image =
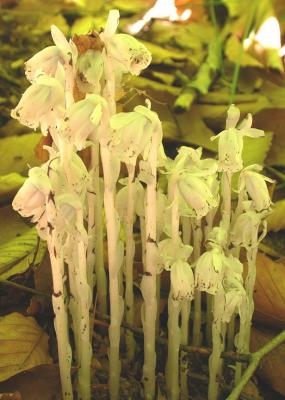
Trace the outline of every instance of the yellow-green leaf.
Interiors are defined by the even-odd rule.
[[[33,317],[26,317],[19,313],[16,312],[0,318],[0,338],[1,346],[0,369],[0,381],[3,381],[21,372],[42,364],[51,364],[52,360],[48,353],[48,336],[37,323]]]
[[[38,248],[39,240],[35,227],[30,226],[15,212],[9,207],[2,207],[0,211],[1,228],[0,233],[0,279],[6,279],[14,274],[24,272],[29,266],[34,259],[36,253],[38,258],[36,259],[35,264],[40,262],[44,254],[44,250],[42,247]]]
[[[0,204],[3,204],[8,201],[12,199],[18,190],[22,185],[24,182],[26,178],[17,173],[13,172],[3,176],[0,176]]]
[[[17,136],[13,136],[0,139],[0,175],[4,175],[8,174],[12,172],[16,172],[22,174],[26,173],[30,167],[35,166],[40,164],[40,161],[36,159],[35,152],[35,148],[39,142],[42,137],[40,134],[34,133],[24,134],[26,135]]]
[[[268,216],[267,220],[268,226],[268,231],[274,231],[276,232],[280,230],[285,229],[285,201],[284,199],[274,203],[272,213]]]

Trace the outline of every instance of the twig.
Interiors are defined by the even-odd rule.
[[[51,294],[46,292],[39,291],[35,289],[31,288],[25,286],[8,280],[0,279],[0,286],[1,284],[5,285],[10,286],[23,291],[29,292],[33,294],[47,297],[51,298]]]
[[[257,351],[251,354],[251,361],[238,384],[227,398],[226,400],[235,400],[239,399],[239,397],[243,389],[246,385],[257,368],[261,360],[270,352],[285,341],[285,330],[284,330],[264,346]]]
[[[251,361],[251,354],[240,354],[232,352],[223,352],[221,357],[228,360],[241,362],[246,363]],[[185,345],[180,345],[180,349],[188,353],[197,353],[203,356],[210,356],[211,352],[211,349],[206,347],[191,346]],[[126,323],[127,322],[122,322],[122,327],[130,330],[138,336],[143,336],[143,329],[139,328]],[[168,341],[167,339],[156,336],[155,340],[157,344],[164,346],[168,346]],[[101,320],[95,319],[93,324],[101,326],[107,329],[109,328],[109,324]],[[110,317],[108,315],[104,315],[97,313],[99,317],[106,321],[110,321]]]

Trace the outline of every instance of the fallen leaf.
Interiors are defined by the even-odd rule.
[[[280,230],[285,229],[285,199],[278,201],[273,204],[273,209],[272,213],[268,216],[267,220],[268,228],[267,226],[268,231],[272,231],[276,232]]]
[[[0,371],[0,381],[3,381],[21,372],[32,368],[38,365],[51,363],[52,361],[48,353],[48,336],[37,323],[33,317],[26,317],[19,313],[13,313],[0,318],[0,334],[1,348]]]
[[[280,393],[285,396],[285,342],[271,352],[265,357],[262,360],[257,371],[257,375],[262,379],[276,391]],[[279,332],[274,333],[263,330],[252,328],[251,335],[251,351],[256,351],[265,345],[276,336]]]
[[[269,109],[263,110],[256,115],[254,119],[254,127],[261,129],[266,130],[273,132],[273,141],[267,158],[266,163],[272,165],[280,165],[285,166],[285,137],[284,132],[285,118],[285,114],[284,109],[271,108],[273,109]]]
[[[22,400],[61,400],[61,390],[59,369],[57,365],[53,364],[47,365],[41,365],[33,368],[27,371],[25,371],[9,379],[4,382],[0,383],[0,391],[12,391],[16,390],[20,392],[22,396]]]
[[[285,328],[285,265],[281,263],[273,261],[268,257],[261,253],[258,253],[257,260],[257,273],[254,294],[254,300],[255,306],[254,319],[265,324],[282,328]]]
[[[3,176],[0,176],[0,204],[4,204],[8,201],[11,201],[14,196],[20,187],[21,187],[24,182],[26,178],[17,173],[13,172]]]
[[[0,158],[1,162],[0,167],[0,175],[6,175],[12,172],[16,172],[20,174],[23,174],[27,172],[30,166],[32,167],[40,164],[35,155],[35,147],[39,142],[42,136],[38,134],[34,133],[31,133],[20,136],[12,136],[0,139]]]
[[[230,61],[234,64],[236,64],[237,60],[239,60],[241,52],[241,48],[242,44],[238,38],[234,33],[227,41],[225,47],[225,54],[229,61]],[[264,68],[263,64],[260,62],[255,58],[248,53],[244,51],[243,51],[241,56],[240,65],[244,67],[251,67]]]
[[[4,207],[0,209],[1,228],[0,235],[0,279],[6,279],[13,275],[24,272],[28,269],[32,262],[35,264],[39,264],[44,256],[45,250],[45,244],[39,240],[35,227],[31,227],[23,221],[21,217],[9,207]]]

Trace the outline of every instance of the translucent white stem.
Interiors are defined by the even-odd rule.
[[[191,305],[191,300],[186,299],[182,302],[181,315],[181,344],[185,345],[189,345],[189,325]],[[187,371],[188,367],[188,360],[187,353],[181,351],[180,372],[181,398],[189,399],[188,386],[188,375]],[[181,217],[182,227],[182,231],[183,243],[190,245],[192,233],[191,221],[189,217]]]
[[[189,345],[189,324],[191,305],[191,301],[187,299],[182,301],[181,316],[181,344],[185,345]],[[188,384],[188,372],[187,374],[188,366],[188,353],[181,351],[181,357],[180,368],[181,374],[180,378],[181,390],[181,399],[189,399]]]
[[[156,285],[157,265],[156,219],[156,202],[157,194],[156,190],[157,178],[157,164],[158,132],[154,132],[153,136],[148,160],[151,171],[151,181],[147,184],[145,200],[146,251],[145,262],[145,270],[141,284],[141,289],[144,302],[142,309],[142,317],[144,332],[144,356],[143,379],[146,400],[153,400],[155,396],[155,369],[156,363],[155,340],[155,335],[157,312]]]
[[[133,234],[134,200],[134,189],[133,191],[134,182],[135,166],[131,165],[127,165],[128,173],[128,188],[127,209],[126,232],[126,260],[125,277],[126,279],[125,296],[126,322],[132,325],[134,324],[134,303],[133,280],[133,268],[135,249],[135,244]],[[129,362],[132,362],[134,360],[135,350],[135,342],[133,334],[130,330],[126,330],[125,336],[127,351],[127,357]]]
[[[53,290],[52,303],[55,316],[54,323],[57,339],[59,363],[60,375],[61,379],[62,395],[64,400],[69,400],[73,399],[73,394],[70,370],[71,370],[72,354],[69,339],[68,318],[65,299],[64,276],[64,265],[63,258],[57,245],[58,239],[55,229],[52,229],[47,241],[51,264],[53,284]]]
[[[91,304],[91,289],[88,283],[87,278],[86,251],[86,246],[83,240],[79,240],[77,247],[77,273],[75,283],[77,288],[78,298],[78,302],[80,313],[79,325],[81,344],[81,352],[79,361],[78,376],[78,398],[81,400],[90,400],[91,396],[91,367],[92,349],[90,337],[90,324],[89,315]],[[77,226],[83,227],[83,213],[80,209],[77,214]]]
[[[166,374],[168,397],[171,400],[178,400],[179,396],[179,351],[181,339],[181,334],[179,324],[179,318],[181,306],[181,301],[174,300],[172,290],[170,290],[168,301],[168,354],[166,370]],[[177,246],[179,239],[179,205],[177,188],[175,184],[169,183],[169,191],[170,201],[172,201],[171,214],[171,238],[173,247]]]
[[[110,342],[109,355],[109,385],[110,399],[115,400],[119,399],[119,386],[121,367],[119,352],[120,338],[120,328],[122,320],[124,307],[123,299],[120,293],[119,280],[119,274],[121,269],[123,258],[123,243],[119,240],[120,222],[119,217],[115,207],[115,199],[116,183],[113,178],[112,155],[107,147],[101,145],[101,158],[103,167],[104,179],[104,206],[106,218],[108,253],[109,283],[110,309],[110,317],[109,338]],[[108,119],[116,113],[115,88],[115,73],[113,68],[112,59],[104,48],[102,54],[104,65],[105,81],[105,85],[103,89],[103,96],[106,100],[108,104]],[[109,126],[109,121],[107,120],[104,125],[104,129],[108,132]]]
[[[121,268],[122,258],[122,243],[119,239],[120,222],[118,214],[115,208],[115,187],[112,178],[112,168],[111,155],[109,151],[106,147],[101,147],[101,153],[104,175],[104,183],[105,187],[104,194],[104,205],[106,216],[107,237],[108,251],[109,284],[110,306],[110,318],[109,337],[110,341],[109,358],[109,388],[111,400],[115,400],[119,399],[119,384],[121,365],[119,354],[120,336],[120,329],[123,313],[123,300],[120,294],[119,283],[119,272]]]
[[[193,328],[193,333],[192,344],[195,346],[199,346],[201,343],[201,292],[196,289],[194,297],[194,305]],[[202,236],[201,223],[201,219],[196,219],[193,225],[194,232],[193,233],[193,246],[194,262],[200,257],[201,251]]]
[[[94,261],[95,261],[95,265],[97,288],[97,306],[100,313],[107,314],[107,278],[104,266],[104,257],[103,234],[103,227],[102,204],[103,206],[102,189],[100,183],[99,166],[100,162],[99,151],[99,143],[94,140],[94,145],[91,149],[91,161],[92,181],[92,185],[94,193],[93,198],[93,202],[90,206],[92,213],[90,217],[95,219],[90,221],[90,228],[92,229],[90,233],[92,242],[88,247],[88,256],[87,260],[89,260],[88,266],[90,275],[94,273]],[[93,257],[95,251],[95,260]]]
[[[209,359],[209,375],[208,396],[208,400],[217,400],[219,397],[219,382],[222,370],[222,363],[221,354],[224,349],[224,334],[223,330],[222,323],[218,315],[219,303],[221,300],[221,296],[223,296],[222,289],[220,289],[220,294],[219,292],[213,297],[214,317],[212,328],[212,338],[213,346],[212,353]]]
[[[230,227],[231,219],[231,189],[232,173],[230,172],[224,172],[222,178],[222,196],[223,200],[222,205],[222,220],[223,228],[228,232]]]

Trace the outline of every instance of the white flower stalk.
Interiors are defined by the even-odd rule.
[[[118,278],[123,259],[123,250],[122,243],[119,239],[120,222],[115,207],[115,192],[118,175],[114,170],[114,165],[119,174],[119,166],[118,161],[106,146],[106,142],[103,136],[100,140],[101,146],[101,156],[104,174],[104,203],[106,215],[108,246],[110,305],[111,321],[109,331],[110,340],[109,363],[110,372],[109,381],[110,396],[112,400],[118,399],[119,395],[119,379],[121,367],[119,357],[120,329],[123,313],[123,301],[119,291],[119,282]],[[104,86],[102,89],[102,95],[108,103],[108,114],[103,119],[101,126],[102,131],[108,137],[110,132],[109,123],[109,118],[113,116],[116,112],[115,89],[119,86],[122,72],[138,73],[150,63],[151,58],[146,49],[135,40],[133,43],[142,52],[136,53],[136,59],[133,58],[134,52],[130,48],[122,50],[122,47],[114,46],[117,42],[116,35],[119,19],[119,12],[116,10],[111,10],[104,31],[100,34],[100,38],[104,44],[102,52],[104,69],[103,76]],[[146,60],[144,56],[140,57],[139,54],[146,54],[146,51],[149,56],[148,63],[137,61],[141,59]],[[154,377],[154,367],[153,369],[153,380],[149,382],[153,385]],[[117,69],[120,69],[119,73],[115,73]],[[136,68],[132,69],[135,62]],[[155,346],[151,346],[152,351]],[[154,337],[150,341],[154,341]],[[155,357],[152,352],[152,357]]]
[[[36,167],[30,170],[28,178],[16,196],[13,202],[13,208],[25,217],[32,217],[32,221],[36,223],[39,235],[47,241],[50,254],[54,293],[52,298],[55,315],[54,323],[57,336],[59,361],[63,396],[64,399],[72,399],[73,395],[70,372],[71,364],[71,348],[69,342],[68,321],[65,298],[66,297],[64,281],[64,261],[60,246],[62,239],[62,235],[59,230],[55,227],[56,214],[56,210],[53,197],[52,185],[44,169]]]
[[[242,155],[243,147],[243,137],[246,136],[256,138],[264,136],[264,132],[262,130],[251,128],[252,118],[250,114],[248,115],[246,119],[241,122],[240,126],[236,127],[240,116],[240,112],[238,108],[233,105],[231,105],[228,111],[228,117],[226,123],[226,130],[211,138],[211,140],[219,139],[218,151],[219,155],[219,171],[234,173],[242,169],[243,165]]]
[[[54,128],[58,119],[62,117],[64,113],[65,100],[64,93],[64,89],[60,82],[55,78],[49,77],[41,74],[35,81],[24,93],[19,103],[11,113],[12,117],[19,120],[22,124],[36,130],[40,126],[43,134],[46,135],[49,129]]]
[[[244,212],[237,217],[231,231],[231,240],[234,245],[238,247],[244,247],[246,250],[248,265],[247,277],[245,282],[245,286],[247,298],[247,304],[244,308],[245,317],[241,320],[239,333],[237,337],[237,349],[240,353],[249,351],[250,334],[251,324],[254,309],[253,294],[256,276],[256,259],[259,242],[263,239],[266,234],[266,224],[263,219],[268,215],[268,209],[262,208],[266,205],[270,203],[269,194],[264,196],[265,192],[261,190],[261,194],[263,194],[263,198],[267,199],[263,203],[255,201],[243,201]],[[237,362],[235,374],[235,382],[238,383],[241,377],[242,369],[242,365]],[[254,209],[254,205],[256,205],[264,211],[259,212]],[[263,222],[263,231],[259,236],[259,230],[262,224]]]

